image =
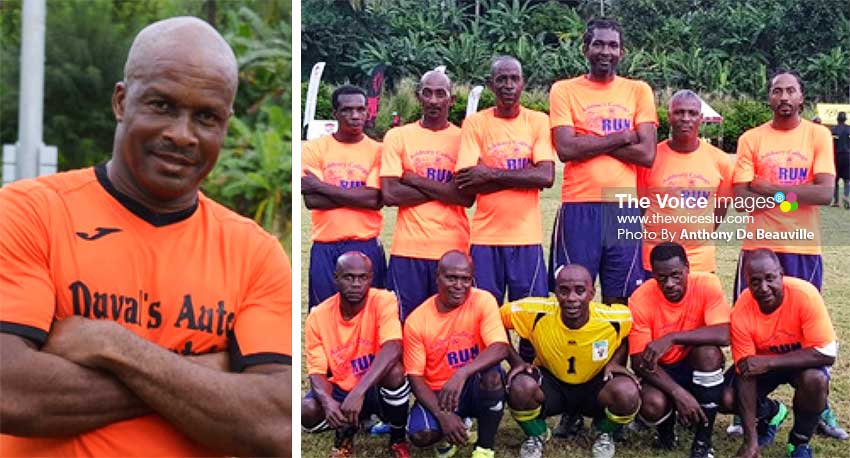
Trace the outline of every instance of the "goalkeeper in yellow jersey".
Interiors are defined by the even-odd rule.
[[[512,349],[509,357],[511,368],[508,378],[508,399],[512,414],[528,437],[520,449],[521,458],[540,458],[550,434],[544,418],[560,414],[578,414],[593,418],[597,437],[592,448],[593,458],[612,458],[615,451],[611,433],[634,419],[640,407],[640,394],[637,378],[625,367],[628,353],[627,337],[631,328],[631,315],[627,305],[591,303],[595,290],[589,272],[577,263],[560,268],[555,277],[555,298],[528,298],[506,304],[500,308],[504,326],[531,342],[537,354],[533,364],[526,363]]]

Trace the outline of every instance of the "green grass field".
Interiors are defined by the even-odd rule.
[[[827,246],[823,247],[824,267],[823,294],[840,342],[850,342],[850,243],[840,246]],[[687,431],[679,430],[679,447],[674,451],[662,453],[651,448],[653,433],[649,431],[640,432],[617,444],[617,456],[622,458],[655,457],[671,458],[689,455],[691,436]],[[830,402],[843,426],[850,427],[850,372],[844,356],[840,355],[833,367]],[[524,440],[524,435],[506,410],[496,441],[496,455],[503,457],[518,456],[520,443]],[[740,244],[724,245],[720,242],[717,251],[718,272],[730,301],[735,268]],[[544,249],[548,257],[549,235],[560,200],[560,181],[541,194],[544,234]],[[301,245],[302,263],[302,323],[306,319],[307,301],[307,266],[310,243],[310,222],[308,210],[302,205]],[[821,212],[823,234],[843,232],[845,241],[850,230],[850,212],[843,209],[824,207]],[[554,439],[547,444],[544,457],[590,457],[590,444]],[[715,457],[732,457],[740,444],[740,439],[726,438],[725,430],[732,416],[718,415],[714,439]],[[313,435],[302,433],[301,457],[323,457],[329,455],[333,440],[333,433]],[[821,457],[836,458],[850,456],[850,442],[841,442],[817,436],[812,443],[815,454]],[[360,457],[389,457],[386,447],[386,437],[371,437],[361,433],[356,440],[356,449]],[[776,458],[784,456],[785,442],[793,421],[790,415],[778,433],[776,443],[762,451],[763,458]],[[396,208],[387,208],[383,210],[384,220],[382,239],[388,253],[396,218]],[[773,393],[790,407],[791,389],[785,386]],[[432,449],[413,449],[413,457],[434,457]],[[302,363],[302,394],[307,390],[309,383]],[[471,446],[460,450],[457,456],[463,457],[471,455]],[[556,419],[549,419],[550,426],[554,427]]]

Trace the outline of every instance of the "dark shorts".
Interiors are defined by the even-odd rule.
[[[779,260],[785,275],[805,280],[812,284],[820,291],[822,287],[823,271],[823,261],[821,255],[813,255],[786,253],[775,253]],[[739,255],[736,271],[735,282],[734,300],[736,300],[742,291],[747,288],[746,281],[743,270],[748,258],[749,252],[743,249]]]
[[[361,411],[359,415],[359,419],[362,420],[368,419],[372,414],[381,416],[381,406],[379,394],[377,386],[373,386],[366,393]],[[332,395],[333,399],[340,403],[344,401],[349,392],[341,389],[337,384],[332,384]],[[305,399],[315,399],[318,403],[318,400],[315,392],[311,389],[305,396]]]
[[[677,363],[666,365],[659,364],[658,366],[664,370],[676,383],[689,392],[693,394],[694,388],[693,376],[694,370],[687,356]],[[728,377],[728,370],[724,375],[723,387],[731,384],[731,380]]]
[[[546,282],[546,270],[542,245],[503,246],[485,245],[471,245],[471,255],[474,265],[474,276],[477,287],[491,292],[499,304],[503,303],[506,291],[510,301],[528,297],[548,297],[548,292]]]
[[[387,289],[394,292],[399,301],[400,317],[402,321],[417,307],[428,298],[437,293],[436,276],[438,260],[421,259],[397,256],[390,256],[387,279]]]
[[[579,384],[568,384],[558,379],[544,368],[539,366],[537,380],[544,394],[544,401],[542,407],[542,413],[544,417],[548,417],[561,414],[580,414],[587,417],[600,418],[604,415],[604,408],[598,401],[598,395],[605,385],[602,371],[589,381]]]
[[[641,240],[629,240],[624,236],[618,235],[618,229],[624,229],[633,234],[643,234],[639,220],[640,210],[636,208],[620,208],[619,203],[562,203],[554,225],[550,250],[548,279],[550,291],[555,291],[554,273],[559,266],[577,263],[588,269],[593,279],[599,274],[602,295],[606,297],[628,297],[645,279],[641,255]],[[636,220],[626,222],[618,221],[618,217],[634,217]]]
[[[337,258],[348,251],[359,251],[365,254],[371,259],[373,267],[372,287],[379,288],[385,288],[386,262],[383,248],[377,237],[367,240],[351,240],[335,242],[314,242],[311,247],[310,254],[310,261],[308,277],[309,287],[309,294],[308,303],[309,309],[329,298],[337,292],[334,280],[334,274]]]
[[[477,373],[466,380],[459,401],[458,408],[455,412],[460,418],[478,418],[483,409],[487,409],[491,407],[483,404],[480,399],[481,397],[480,381],[483,373],[488,373],[491,371],[498,371],[503,380],[505,379],[505,374],[501,366],[497,364],[489,369]],[[434,414],[417,401],[410,410],[407,427],[408,434],[415,434],[424,431],[442,431],[439,422]]]
[[[787,370],[783,371],[774,371],[759,375],[756,379],[757,387],[757,398],[761,399],[765,398],[777,388],[781,385],[788,384],[796,389],[796,380],[803,370]],[[724,375],[726,381],[730,384],[734,383],[736,375],[735,367],[734,365],[728,369]],[[815,368],[816,369],[822,371],[828,379],[831,377],[831,369],[828,365]]]
[[[836,170],[836,178],[840,178],[846,180],[850,180],[850,152],[836,152],[834,157]]]

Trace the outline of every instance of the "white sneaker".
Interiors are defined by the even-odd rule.
[[[542,436],[533,436],[527,438],[522,444],[520,450],[520,458],[542,458],[545,442],[545,438]]]
[[[601,432],[592,446],[592,458],[613,458],[615,454],[615,446],[609,434]]]

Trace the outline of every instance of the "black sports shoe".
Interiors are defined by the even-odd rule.
[[[558,425],[553,431],[553,436],[560,438],[570,438],[575,437],[584,429],[584,419],[582,415],[578,414],[562,415]]]
[[[656,426],[657,433],[654,447],[659,449],[668,450],[676,449],[676,442],[677,440],[675,432],[676,418],[676,412],[673,411],[668,418]]]
[[[690,458],[714,458],[714,452],[712,448],[710,443],[698,440],[694,440],[691,449]]]

